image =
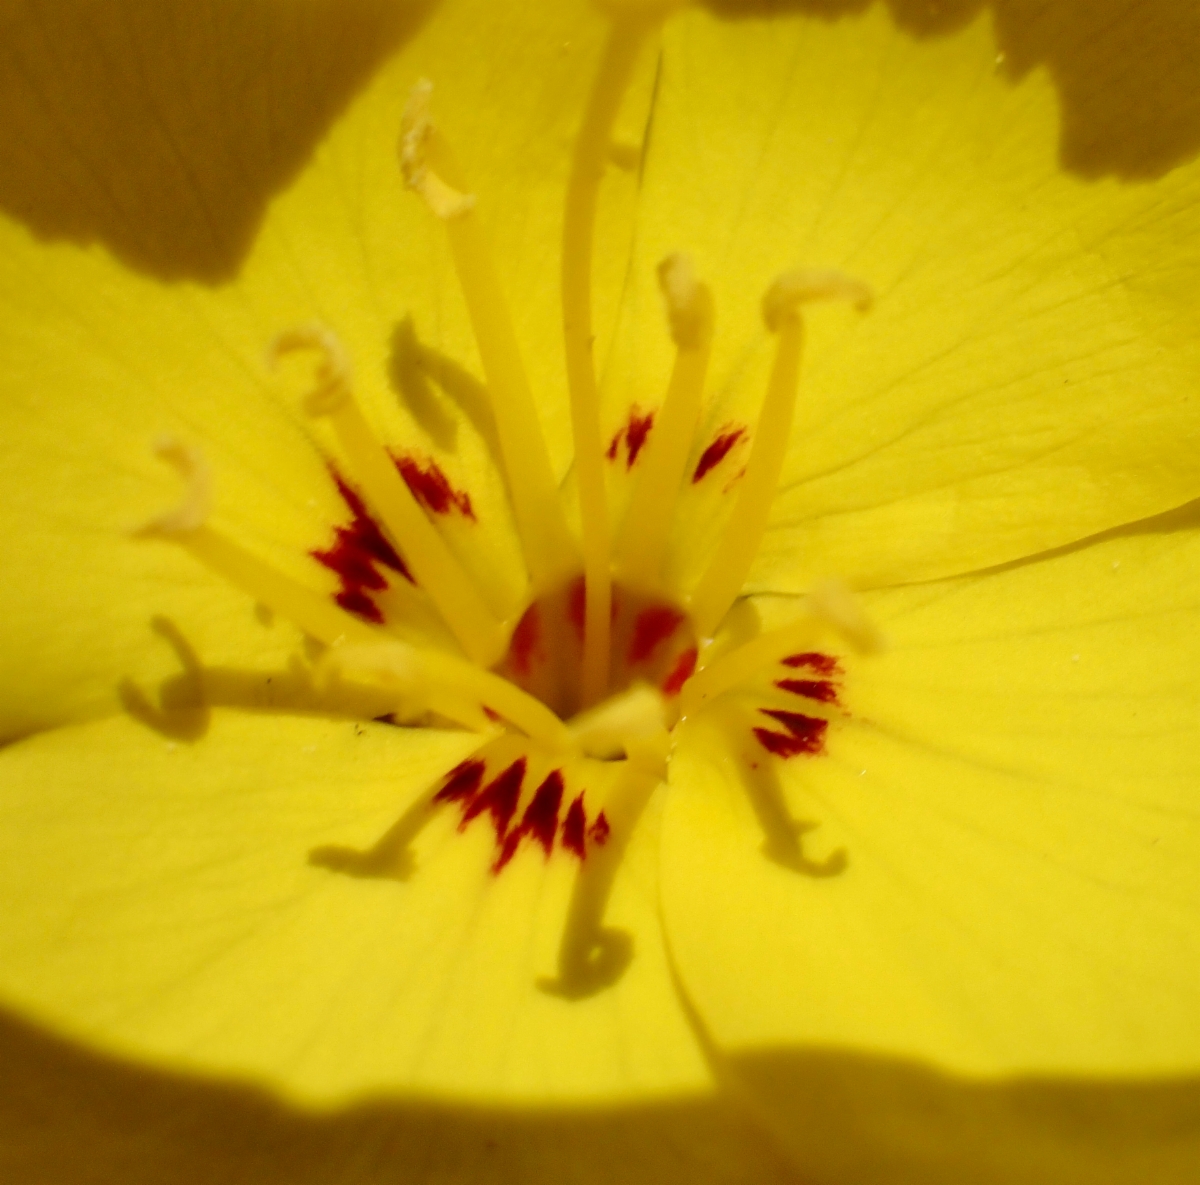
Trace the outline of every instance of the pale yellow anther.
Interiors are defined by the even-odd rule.
[[[657,274],[666,309],[672,339],[679,349],[696,349],[702,344],[704,337],[712,333],[713,305],[711,295],[705,286],[698,282],[690,257],[682,252],[675,252],[665,257],[658,265]]]
[[[574,744],[586,755],[601,759],[610,759],[629,754],[631,747],[636,748],[643,742],[655,742],[666,730],[666,700],[659,690],[646,684],[638,684],[621,694],[610,698],[573,718],[568,726]]]
[[[784,319],[796,313],[800,305],[817,301],[837,300],[849,303],[860,312],[868,311],[873,302],[873,293],[865,283],[834,269],[805,269],[797,268],[781,274],[769,287],[763,298],[762,311],[767,328],[773,332],[778,332]]]
[[[864,654],[874,654],[884,650],[886,643],[883,635],[867,616],[849,588],[835,578],[818,581],[810,590],[808,596],[809,607],[814,616],[837,631],[857,651]]]
[[[314,384],[304,401],[305,410],[312,416],[332,415],[346,404],[352,393],[351,368],[341,343],[329,329],[316,323],[290,329],[279,334],[268,347],[267,356],[268,365],[273,368],[283,356],[294,353],[311,351],[319,355]]]
[[[551,751],[561,754],[573,746],[568,728],[546,705],[510,682],[472,662],[434,650],[414,647],[401,641],[388,640],[361,646],[342,646],[328,658],[331,670],[354,670],[388,678],[402,695],[420,693],[430,708],[477,731],[493,731],[496,722],[488,720],[487,712],[494,713]]]
[[[713,632],[742,589],[761,544],[789,444],[796,396],[798,391],[804,328],[799,306],[807,302],[832,299],[848,301],[863,312],[871,305],[871,291],[865,284],[838,271],[826,269],[796,269],[780,275],[763,295],[762,310],[767,327],[777,335],[776,353],[738,498],[717,550],[688,603],[696,633],[704,638]]]
[[[430,113],[430,97],[433,89],[430,81],[422,79],[413,88],[403,114],[398,149],[401,168],[406,184],[421,196],[435,216],[445,221],[461,216],[475,207],[475,195],[463,193],[446,182],[430,165],[428,159],[429,140],[435,128]]]
[[[185,483],[184,496],[176,506],[142,526],[134,533],[140,536],[168,536],[197,531],[204,525],[211,511],[212,499],[212,480],[211,471],[205,459],[198,449],[184,444],[173,436],[165,435],[155,441],[153,447],[155,453],[179,472]]]
[[[633,494],[614,548],[617,569],[626,584],[656,593],[678,493],[684,479],[688,455],[699,418],[713,332],[715,309],[710,289],[697,279],[689,256],[675,252],[659,262],[658,277],[677,354],[667,392],[638,468]]]

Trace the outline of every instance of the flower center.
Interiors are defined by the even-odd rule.
[[[562,252],[562,307],[581,529],[570,529],[510,317],[465,180],[431,115],[431,85],[418,84],[405,111],[398,154],[406,180],[445,228],[479,351],[499,440],[500,464],[529,581],[518,612],[504,619],[458,560],[442,529],[444,515],[478,516],[469,492],[455,490],[434,464],[387,450],[356,401],[350,364],[333,332],[317,325],[287,330],[270,347],[271,362],[301,350],[317,359],[306,410],[331,426],[337,452],[329,467],[353,518],[332,546],[310,553],[343,579],[336,595],[318,593],[280,573],[207,524],[211,478],[200,454],[173,440],[159,449],[188,479],[185,501],[143,530],[178,541],[208,566],[327,648],[317,672],[329,679],[366,676],[392,689],[398,717],[449,721],[480,734],[480,748],[430,795],[430,805],[457,802],[465,825],[481,815],[493,819],[501,869],[526,836],[550,852],[555,841],[581,857],[614,834],[618,850],[652,787],[665,775],[671,727],[728,691],[783,664],[770,694],[801,699],[810,715],[773,700],[759,707],[750,730],[764,750],[782,758],[819,751],[836,690],[812,645],[814,615],[866,650],[878,641],[847,593],[833,584],[811,590],[802,620],[723,652],[707,646],[742,589],[763,536],[790,435],[804,336],[801,305],[833,297],[866,309],[871,295],[862,284],[833,271],[789,271],[774,282],[763,299],[763,318],[777,345],[768,385],[722,536],[698,582],[684,590],[665,584],[664,559],[676,506],[694,448],[714,327],[714,297],[683,254],[664,258],[657,272],[676,354],[667,392],[653,415],[631,409],[627,426],[606,446],[592,357],[591,263],[596,194],[609,156],[612,127],[641,42],[655,21],[637,3],[618,7],[574,149],[566,198]],[[607,502],[605,466],[622,446],[633,479],[627,510],[614,527]],[[601,810],[589,814],[579,784],[595,761],[625,761]],[[692,481],[702,481],[747,434],[736,426],[720,434],[693,465]],[[320,859],[332,868],[383,856],[332,852]],[[372,594],[387,589],[386,609]]]

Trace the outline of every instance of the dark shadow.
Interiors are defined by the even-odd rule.
[[[1003,73],[1015,83],[1039,66],[1047,69],[1056,89],[1060,108],[1060,160],[1065,169],[1087,179],[1113,177],[1126,181],[1151,181],[1200,153],[1200,87],[1197,82],[1200,58],[1200,5],[1179,0],[884,0],[897,26],[917,37],[944,35],[964,26],[986,8],[993,20]],[[874,0],[702,0],[708,8],[726,19],[800,12],[829,19],[862,13]]]
[[[390,721],[397,699],[385,689],[333,680],[317,683],[310,668],[297,658],[287,670],[259,671],[204,666],[193,648],[176,625],[166,617],[153,617],[150,627],[172,647],[182,668],[181,672],[162,681],[156,691],[157,703],[129,678],[117,686],[120,700],[127,714],[171,740],[193,742],[202,738],[208,731],[213,707],[226,707],[251,712],[321,716],[336,719]]]
[[[984,1185],[1183,1185],[1200,1179],[1200,1079],[1019,1077],[993,1082],[958,1079],[911,1061],[814,1049],[766,1051],[730,1058],[730,1071],[775,1113],[771,1128],[796,1159],[807,1166],[814,1180],[852,1181],[859,1185],[923,1185],[956,1182]]]
[[[325,845],[312,849],[308,855],[308,864],[356,878],[407,881],[416,869],[415,859],[408,847],[430,820],[437,805],[433,800],[445,778],[439,778],[435,785],[413,802],[398,820],[370,848],[358,849],[341,845]]]
[[[202,0],[190,3],[145,0],[17,0],[0,8],[0,206],[44,239],[103,244],[128,266],[161,279],[221,283],[238,273],[272,197],[291,183],[333,121],[381,63],[416,31],[437,0],[308,0],[304,3]]]
[[[569,1000],[588,998],[616,984],[628,968],[635,954],[632,934],[603,924],[613,883],[630,839],[654,790],[662,783],[657,775],[640,772],[629,762],[619,784],[614,789],[603,809],[611,831],[604,845],[589,845],[575,880],[559,950],[557,976],[539,978],[536,985],[542,992]]]
[[[946,1076],[913,1062],[827,1050],[763,1051],[729,1060],[728,1070],[776,1108],[775,1135],[801,1168],[790,1173],[769,1135],[720,1097],[601,1107],[509,1108],[413,1098],[370,1099],[323,1111],[301,1109],[252,1084],[147,1067],[92,1051],[0,1010],[0,1180],[13,1185],[386,1185],[455,1180],[494,1185],[539,1181],[612,1181],[632,1185],[685,1181],[692,1185],[777,1185],[832,1181],[869,1185],[1140,1185],[1182,1185],[1193,1180],[1200,1160],[1200,1079],[1132,1081],[1038,1078],[987,1084]]]
[[[366,1100],[320,1112],[290,1105],[253,1084],[191,1076],[104,1056],[53,1035],[8,1012],[0,1013],[0,1179],[7,1185],[406,1185],[453,1181],[514,1185],[525,1182],[599,1180],[645,1185],[684,1179],[699,1185],[781,1185],[793,1180],[763,1134],[718,1099],[667,1101],[637,1106],[513,1108],[402,1098]]]
[[[457,444],[457,428],[460,415],[466,417],[484,441],[499,471],[504,472],[497,432],[489,395],[485,385],[452,359],[420,341],[412,317],[408,316],[396,324],[391,337],[387,371],[390,384],[403,405],[437,445],[448,452],[454,452]],[[446,400],[455,406],[453,411],[446,404]]]
[[[846,871],[849,862],[846,850],[838,847],[822,860],[814,860],[804,852],[804,836],[819,829],[820,823],[795,818],[790,811],[776,770],[775,759],[764,750],[758,754],[747,748],[753,742],[753,728],[763,720],[749,711],[736,713],[719,713],[719,726],[725,735],[729,753],[733,754],[738,775],[764,836],[762,854],[777,865],[811,878],[824,879],[838,876]]]

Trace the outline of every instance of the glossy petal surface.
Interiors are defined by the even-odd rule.
[[[990,574],[879,594],[869,604],[893,642],[887,656],[846,670],[847,719],[829,727],[827,755],[772,766],[776,789],[814,866],[840,848],[846,856],[821,877],[767,860],[735,750],[706,738],[703,719],[677,752],[664,834],[664,918],[684,988],[732,1072],[748,1084],[784,1139],[821,1180],[851,1181],[1062,1180],[1185,1180],[1200,1160],[1195,1121],[1200,1103],[1200,926],[1200,822],[1196,613],[1200,536],[1194,528],[1177,533],[1131,532],[1064,555]]]
[[[838,268],[872,285],[877,299],[870,315],[814,306],[792,447],[768,535],[750,580],[755,589],[799,590],[811,576],[838,573],[865,587],[939,577],[1029,555],[1180,504],[1200,493],[1194,461],[1199,426],[1200,324],[1192,295],[1200,278],[1200,168],[1192,161],[1150,183],[1083,178],[1063,167],[1059,152],[1060,99],[1045,72],[1008,76],[986,16],[946,36],[918,38],[898,29],[882,4],[852,18],[723,21],[695,12],[668,27],[629,296],[609,386],[614,423],[632,403],[647,411],[659,403],[670,364],[652,269],[669,250],[689,250],[717,297],[717,333],[701,449],[730,425],[753,425],[773,351],[758,304],[773,276],[793,266]],[[745,450],[688,490],[674,542],[676,579],[686,587],[706,559]],[[1165,27],[1157,41],[1136,43],[1139,60],[1181,70]],[[1114,78],[1123,77],[1120,60],[1104,63]]]
[[[217,712],[200,744],[175,741],[124,717],[44,734],[3,751],[3,897],[0,993],[22,1012],[112,1054],[269,1085],[297,1099],[328,1102],[383,1095],[534,1104],[645,1099],[708,1093],[708,1072],[667,974],[657,917],[655,813],[639,827],[611,896],[604,924],[626,934],[637,955],[617,987],[576,997],[555,989],[558,952],[579,861],[560,850],[547,861],[535,846],[524,847],[498,877],[491,872],[495,839],[485,817],[458,832],[459,811],[430,808],[427,795],[472,744],[465,735],[298,717],[259,717]],[[337,873],[319,862],[329,846],[369,849],[396,823],[412,840],[374,875]],[[589,782],[589,801],[603,803],[605,787]]]

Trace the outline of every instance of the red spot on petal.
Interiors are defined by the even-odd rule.
[[[799,713],[772,709],[759,709],[763,714],[784,725],[787,730],[786,734],[763,728],[754,728],[754,735],[767,750],[779,756],[787,758],[803,754],[814,755],[822,752],[828,721]]]
[[[691,647],[679,655],[674,665],[661,685],[663,693],[669,697],[678,695],[683,686],[694,673],[697,661],[698,653],[696,647]]]
[[[586,834],[597,845],[603,846],[610,837],[611,829],[606,816],[602,809]]]
[[[503,841],[517,807],[526,770],[526,759],[522,756],[505,769],[471,800],[464,812],[460,827],[464,828],[475,818],[486,811],[491,815],[498,843]]]
[[[570,803],[563,825],[561,842],[564,848],[572,852],[582,860],[585,856],[585,837],[587,826],[587,821],[582,792]]]
[[[331,466],[330,471],[340,496],[351,513],[351,523],[336,528],[333,544],[328,548],[312,550],[309,555],[337,575],[341,586],[333,598],[342,608],[374,623],[383,623],[384,616],[367,591],[384,591],[390,583],[379,567],[389,569],[412,581],[412,577],[403,560],[390,543],[356,491]]]
[[[485,761],[468,759],[452,769],[446,776],[446,782],[434,797],[434,802],[464,801],[469,799],[477,792],[485,770]]]
[[[335,602],[342,608],[373,624],[384,624],[384,615],[373,600],[364,592],[360,589],[354,588],[340,590],[334,597]]]
[[[784,691],[820,702],[827,703],[837,703],[838,687],[831,682],[824,680],[783,679],[775,681],[775,686]]]
[[[645,661],[650,658],[661,643],[671,636],[684,619],[684,613],[670,606],[652,606],[641,611],[636,618],[628,652],[627,661],[630,665]]]
[[[562,772],[554,769],[545,779],[538,788],[526,809],[519,825],[507,834],[500,853],[493,865],[493,872],[499,872],[511,860],[523,838],[528,836],[541,845],[546,856],[550,856],[558,824],[558,816],[564,791],[564,782]]]
[[[692,477],[693,484],[700,482],[706,475],[720,464],[730,452],[747,434],[747,429],[743,426],[726,425],[702,453]]]
[[[567,615],[578,638],[582,641],[585,628],[586,606],[586,585],[584,577],[580,577],[571,584],[568,594]]]
[[[619,429],[611,439],[605,453],[608,461],[616,461],[619,454],[622,440],[625,444],[626,468],[631,470],[645,444],[654,421],[654,411],[642,415],[635,404],[630,410],[626,424]]]
[[[650,412],[643,416],[639,416],[635,407],[631,410],[626,432],[627,468],[633,467],[653,425],[654,413]]]
[[[788,656],[780,660],[783,665],[792,668],[806,667],[821,675],[830,676],[840,673],[840,666],[838,661],[835,657],[818,652],[804,652]]]
[[[469,495],[464,491],[455,489],[437,463],[429,458],[421,459],[411,453],[392,457],[394,462],[403,479],[416,500],[430,512],[436,514],[446,514],[455,511],[474,522],[476,518]]]
[[[524,613],[513,632],[510,642],[509,659],[516,674],[520,676],[527,676],[531,669],[534,658],[539,656],[539,644],[541,637],[541,619],[538,604],[533,604]]]

